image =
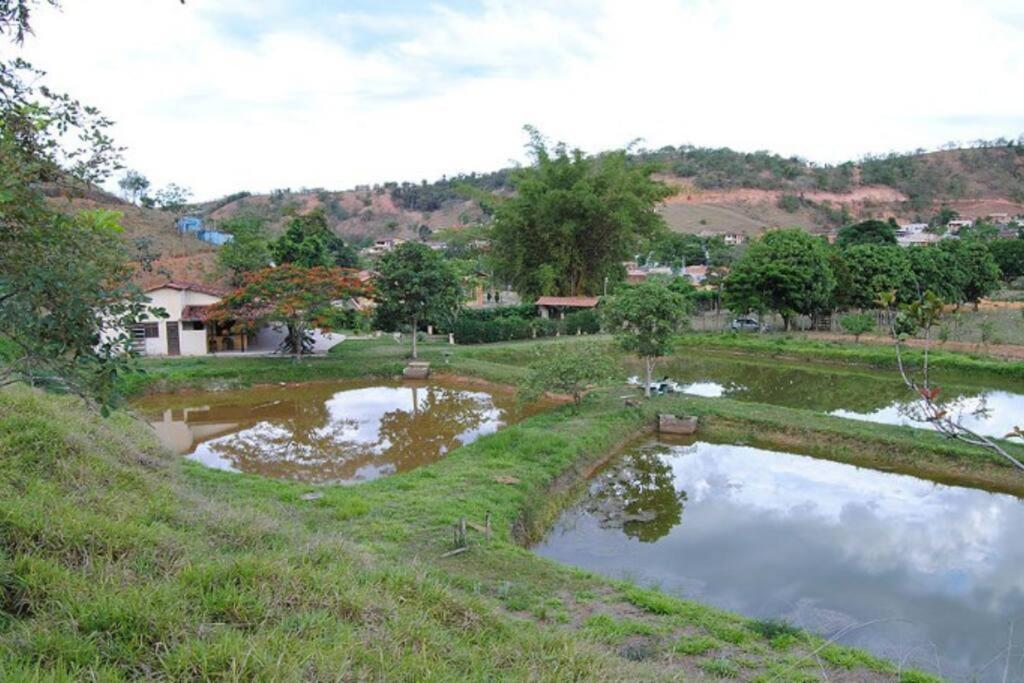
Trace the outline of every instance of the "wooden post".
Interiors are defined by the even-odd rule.
[[[491,513],[487,511],[485,519],[485,536],[487,540],[490,540],[492,536],[491,517]]]

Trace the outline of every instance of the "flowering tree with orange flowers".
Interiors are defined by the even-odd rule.
[[[252,330],[268,323],[284,324],[289,332],[292,352],[296,361],[300,361],[303,353],[303,339],[307,331],[314,329],[329,331],[336,329],[348,318],[343,306],[345,300],[368,293],[366,286],[359,280],[355,270],[335,267],[303,267],[285,263],[281,266],[264,268],[247,275],[243,285],[225,298],[213,308],[208,316],[210,320],[234,320]]]

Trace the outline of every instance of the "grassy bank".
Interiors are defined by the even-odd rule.
[[[896,369],[895,350],[889,345],[878,345],[816,340],[792,336],[744,334],[695,333],[680,336],[676,344],[677,353],[692,349],[711,349],[756,355],[768,358],[802,359],[860,365],[883,369]],[[987,356],[949,351],[936,348],[929,353],[931,367],[935,369],[985,374],[1010,379],[1024,379],[1024,362],[995,359]],[[919,349],[908,349],[903,357],[910,364],[919,366],[924,355]]]
[[[0,678],[149,678],[467,680],[669,680],[722,677],[764,681],[842,680],[926,681],[932,678],[770,622],[754,621],[640,586],[606,579],[538,558],[520,544],[542,532],[579,491],[591,470],[663,411],[698,414],[706,437],[816,455],[837,460],[1024,494],[1016,473],[983,453],[923,430],[862,423],[805,411],[718,399],[677,396],[659,398],[638,409],[623,407],[619,389],[594,392],[577,415],[563,406],[460,448],[434,465],[356,486],[320,487],[211,470],[164,454],[147,428],[121,412],[107,421],[85,412],[72,400],[15,388],[0,397]],[[133,391],[391,375],[401,370],[408,347],[381,341],[344,343],[328,356],[297,364],[279,357],[148,361],[146,378],[128,387]],[[561,340],[465,347],[425,343],[423,356],[448,372],[508,383],[522,376],[524,364]],[[469,550],[451,557],[452,525],[463,517],[470,522]],[[472,529],[490,517],[493,538]]]
[[[724,674],[759,680],[816,680],[824,672],[852,672],[861,680],[899,679],[894,666],[859,652],[629,584],[609,581],[537,558],[515,542],[513,531],[526,510],[542,510],[552,484],[568,471],[585,466],[647,420],[646,412],[619,409],[616,402],[593,399],[578,416],[563,408],[482,439],[428,468],[355,487],[324,488],[320,499],[304,500],[309,486],[217,472],[166,457],[143,426],[122,414],[103,422],[70,400],[21,389],[0,393],[0,490],[5,503],[0,519],[0,678],[201,678],[451,680],[508,678],[546,680],[587,679],[654,680]],[[450,545],[450,524],[462,516],[481,523],[491,513],[494,539],[473,532],[469,552],[442,559]],[[570,496],[572,478],[562,479],[561,495]],[[903,672],[902,680],[928,680],[919,674]]]

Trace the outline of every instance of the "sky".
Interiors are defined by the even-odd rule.
[[[826,164],[878,153],[1024,134],[1024,4],[1018,0],[561,0],[439,0],[432,2],[351,0],[100,0],[65,0],[63,10],[38,9],[34,16],[35,32],[22,53],[49,74],[47,82],[99,108],[116,122],[115,139],[128,148],[124,160],[159,186],[172,182],[190,187],[201,200],[241,190],[263,192],[282,187],[344,189],[377,182],[430,180],[462,172],[494,170],[525,159],[523,125],[536,125],[547,138],[592,152],[622,147],[639,137],[647,148],[686,144],[769,150]]]

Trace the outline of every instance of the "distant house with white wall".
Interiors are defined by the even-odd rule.
[[[952,220],[947,223],[947,229],[952,233],[958,233],[961,228],[971,228],[974,224],[974,220],[966,219],[958,219],[956,220]]]
[[[908,235],[925,233],[929,227],[929,223],[908,223],[900,225],[897,234]]]
[[[163,309],[169,317],[161,319],[149,315],[132,329],[133,345],[138,354],[148,356],[196,356],[222,352],[249,352],[270,353],[278,350],[288,333],[284,325],[269,324],[253,332],[232,321],[210,321],[207,317],[210,307],[220,302],[226,291],[217,287],[186,281],[172,280],[146,290],[150,306]],[[345,336],[317,330],[312,332],[313,352],[321,352],[344,340]]]
[[[914,246],[920,246],[933,244],[941,240],[942,237],[934,233],[921,232],[923,233],[897,235],[897,243],[901,246],[905,247]]]
[[[208,335],[203,310],[219,302],[226,292],[218,288],[189,282],[172,280],[149,289],[145,292],[151,307],[163,309],[167,314],[167,319],[160,319],[150,316],[132,329],[133,342],[137,353],[149,356],[184,356],[205,355],[208,351]]]

